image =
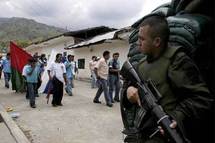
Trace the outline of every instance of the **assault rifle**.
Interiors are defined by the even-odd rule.
[[[163,109],[158,103],[159,98],[161,98],[161,94],[159,92],[156,88],[155,85],[152,80],[146,81],[141,80],[137,73],[129,61],[126,61],[123,65],[123,66],[120,73],[123,77],[135,83],[141,91],[139,92],[140,98],[141,103],[142,107],[146,107],[146,111],[151,112],[154,117],[155,115],[157,122],[157,124],[162,127],[165,132],[165,136],[166,134],[173,142],[178,143],[185,143],[185,140],[181,135],[176,129],[170,128],[170,125],[172,122],[169,117],[164,111]]]

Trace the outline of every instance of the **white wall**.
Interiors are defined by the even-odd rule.
[[[79,72],[78,77],[81,78],[88,78],[90,77],[89,62],[91,59],[91,57],[95,55],[96,56],[102,57],[103,52],[106,50],[110,51],[111,58],[109,59],[112,59],[112,54],[116,52],[117,52],[120,54],[119,59],[121,66],[127,58],[127,54],[129,49],[129,45],[127,41],[123,40],[110,40],[107,42],[98,44],[89,46],[90,47],[83,47],[71,50],[68,50],[67,54],[73,54],[75,55],[75,59],[76,61],[79,59],[85,59],[85,69],[79,69]]]

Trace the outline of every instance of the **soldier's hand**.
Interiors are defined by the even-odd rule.
[[[175,128],[177,127],[177,122],[174,120],[173,119],[171,125],[170,123],[170,128],[174,129]],[[165,133],[161,126],[157,127],[160,129],[160,132],[163,136]]]
[[[132,103],[136,103],[140,106],[141,106],[140,97],[139,99],[138,89],[132,86],[130,86],[129,88],[128,86],[127,92],[127,96],[128,100]]]

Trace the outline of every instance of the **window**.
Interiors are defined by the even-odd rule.
[[[85,59],[78,59],[78,69],[85,69]]]

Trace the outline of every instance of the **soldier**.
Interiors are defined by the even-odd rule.
[[[141,60],[137,65],[136,69],[139,75],[142,80],[152,79],[156,85],[158,90],[162,96],[159,103],[167,114],[172,117],[173,121],[170,127],[175,128],[176,127],[182,131],[184,137],[186,136],[185,132],[187,127],[185,123],[192,123],[192,121],[204,117],[211,107],[213,101],[211,95],[196,66],[190,58],[182,51],[180,47],[168,46],[169,30],[167,22],[165,18],[161,16],[156,15],[152,15],[145,18],[141,24],[139,30],[139,50],[147,56]],[[148,112],[143,116],[141,117],[142,119],[140,134],[141,137],[140,142],[147,143],[161,143],[168,142],[161,133],[165,134],[161,128],[161,132],[155,133],[158,128],[154,119]],[[140,102],[139,95],[140,91],[133,85],[128,85],[127,91],[124,95],[124,102],[123,100],[124,107],[128,109],[134,106],[140,109]],[[186,139],[188,142],[189,136]]]

